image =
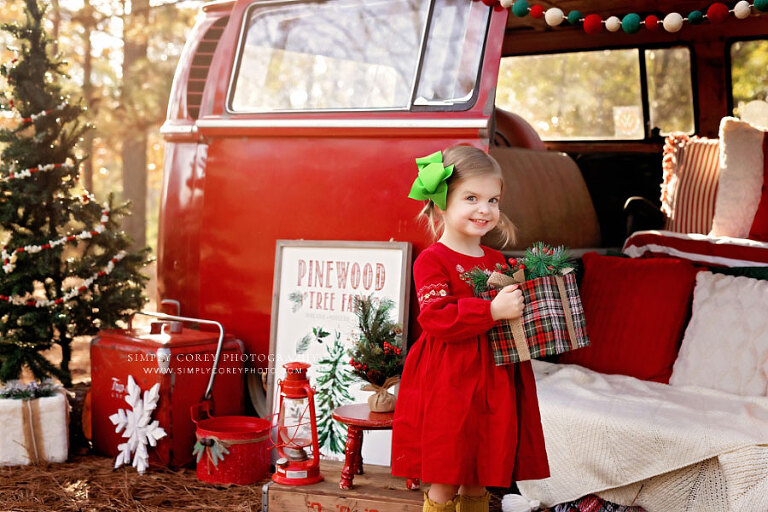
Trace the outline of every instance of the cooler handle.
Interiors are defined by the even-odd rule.
[[[224,333],[224,328],[221,323],[215,321],[195,318],[170,315],[164,313],[139,311],[134,313],[157,318],[163,320],[189,322],[193,322],[203,324],[217,326],[219,333],[216,352],[211,375],[204,395],[202,400],[207,401],[211,399],[211,395],[222,349]]]
[[[193,423],[197,424],[199,421],[211,418],[210,401],[205,401],[194,405],[190,406],[190,413]]]

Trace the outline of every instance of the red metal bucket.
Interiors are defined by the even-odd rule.
[[[270,455],[269,434],[271,427],[270,421],[265,419],[245,416],[224,416],[199,419],[200,406],[192,406],[192,416],[197,426],[195,452],[197,459],[197,476],[199,480],[210,483],[243,485],[256,483],[268,477],[270,466]],[[202,408],[209,413],[206,402]]]

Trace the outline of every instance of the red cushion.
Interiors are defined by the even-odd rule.
[[[689,315],[696,272],[691,262],[670,258],[639,259],[615,257],[588,253],[583,256],[584,276],[580,292],[583,304],[590,346],[562,354],[558,361],[583,366],[602,373],[630,375],[640,379],[667,383],[680,346],[685,325]]]
[[[749,237],[751,239],[763,241],[768,241],[768,132],[763,137],[763,163],[764,169],[762,191],[761,198],[750,230]]]

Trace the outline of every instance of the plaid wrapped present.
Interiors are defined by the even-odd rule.
[[[516,320],[499,322],[488,333],[497,366],[553,355],[590,345],[585,326],[584,312],[574,274],[570,273],[563,276],[557,275],[541,277],[519,283],[519,287],[522,291],[525,305],[522,317]],[[482,299],[491,300],[498,294],[498,289],[491,288],[479,294]]]

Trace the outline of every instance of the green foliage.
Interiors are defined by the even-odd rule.
[[[574,268],[574,264],[570,262],[570,257],[565,247],[561,246],[552,248],[541,242],[536,242],[534,245],[528,248],[522,261],[525,271],[526,279],[533,279],[546,276],[560,274],[565,270]]]
[[[43,28],[43,11],[35,0],[26,0],[26,20],[20,24],[3,24],[0,28],[17,38],[17,60],[0,67],[0,72],[5,82],[0,99],[0,110],[15,111],[23,118],[49,111],[30,123],[19,122],[16,127],[0,129],[0,178],[9,177],[11,173],[44,165],[70,163],[74,165],[35,173],[30,178],[0,180],[0,231],[4,232],[6,249],[9,253],[26,246],[40,246],[63,237],[94,229],[101,224],[102,205],[90,200],[78,181],[80,165],[85,157],[78,154],[77,143],[91,126],[82,121],[84,109],[81,103],[61,94],[64,73],[62,63],[49,54],[50,41]],[[23,367],[27,366],[38,380],[53,376],[70,386],[69,362],[71,357],[70,343],[74,337],[95,334],[99,328],[115,327],[145,302],[143,287],[148,278],[140,270],[149,262],[148,249],[129,253],[116,263],[111,273],[101,275],[75,298],[49,306],[19,305],[0,299],[0,382],[19,378]],[[103,270],[120,251],[127,251],[132,242],[120,228],[119,220],[129,213],[127,204],[115,204],[111,194],[107,202],[111,210],[104,231],[82,241],[72,240],[34,254],[18,252],[12,272],[0,271],[0,295],[7,297],[18,296],[31,300],[60,300],[69,288]],[[54,345],[61,345],[63,359],[58,367],[50,363],[41,353]]]
[[[752,41],[736,41],[731,48],[731,67],[733,90],[733,102],[738,114],[748,101],[759,100],[768,101],[768,40],[756,40]]]
[[[33,399],[53,396],[59,387],[51,379],[47,379],[39,383],[37,381],[25,384],[15,380],[7,382],[3,387],[0,387],[0,399]]]
[[[349,352],[354,374],[366,381],[381,386],[387,378],[402,375],[404,356],[402,349],[402,330],[400,326],[390,320],[390,313],[395,303],[388,299],[380,300],[370,296],[354,299],[354,310],[358,320],[358,332],[354,347]]]
[[[345,357],[345,349],[341,341],[341,333],[335,332],[334,342],[326,345],[327,353],[325,357],[319,361],[316,383],[316,393],[315,398],[318,411],[318,433],[319,445],[324,449],[336,454],[343,454],[346,438],[346,428],[332,418],[332,412],[335,408],[353,402],[349,389],[354,380],[344,361]],[[320,333],[330,334],[320,329]]]
[[[572,261],[567,249],[563,245],[553,248],[541,242],[537,242],[527,249],[522,259],[509,258],[508,264],[497,264],[495,271],[511,277],[522,269],[526,280],[553,275],[565,274],[575,269],[575,262]],[[476,296],[487,290],[491,271],[476,267],[462,274],[462,279],[470,285]]]

